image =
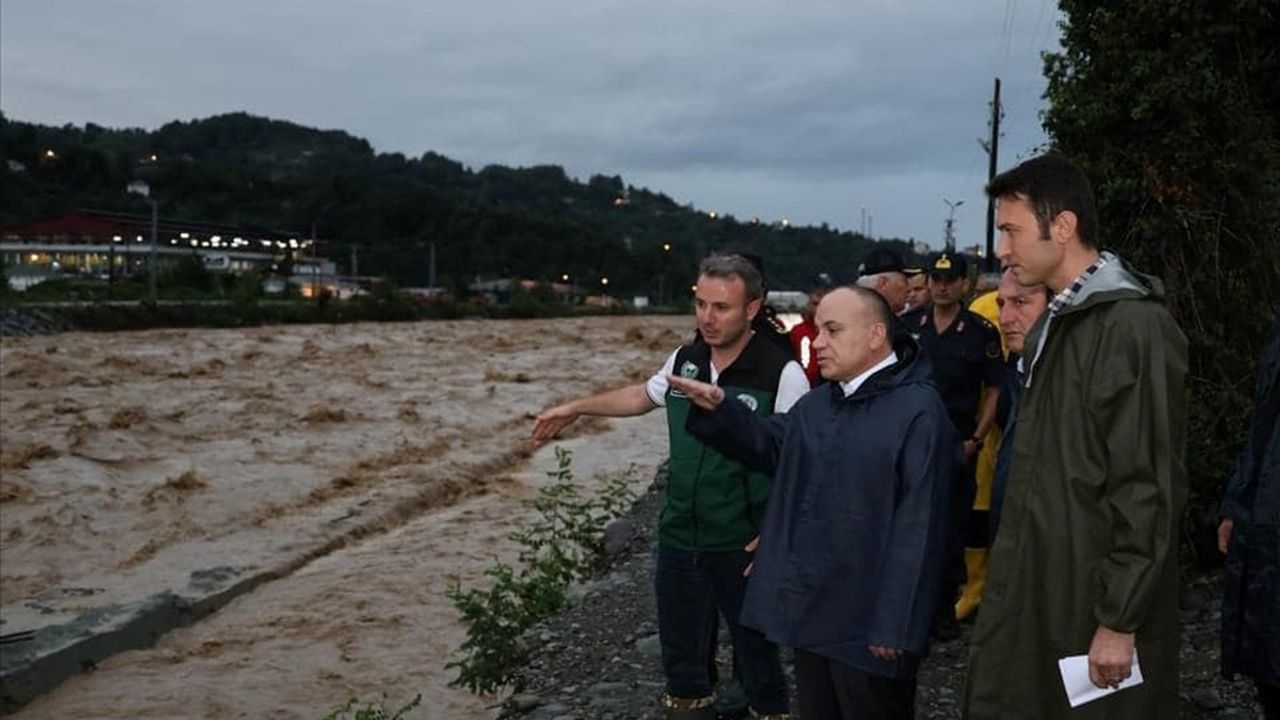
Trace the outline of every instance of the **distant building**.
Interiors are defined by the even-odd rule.
[[[123,276],[145,271],[151,250],[151,219],[149,215],[79,210],[0,229],[0,251],[8,277],[32,278],[68,274],[102,277]],[[295,284],[318,283],[334,276],[333,262],[311,256],[315,242],[296,233],[213,223],[160,219],[157,225],[157,261],[161,271],[187,257],[198,256],[209,270],[220,273],[240,273],[248,271],[271,271],[287,257],[293,260],[294,275],[290,278]]]
[[[530,292],[539,284],[536,280],[506,278],[487,280],[478,279],[467,286],[470,297],[488,303],[504,303],[510,300],[514,288],[519,287]],[[570,283],[564,282],[553,282],[546,285],[560,302],[573,303],[580,297],[587,296],[586,291]]]

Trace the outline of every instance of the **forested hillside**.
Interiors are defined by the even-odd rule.
[[[823,271],[837,281],[850,280],[873,241],[859,235],[820,227],[785,227],[769,222],[710,215],[657,192],[628,186],[621,177],[597,175],[580,182],[555,165],[515,168],[493,165],[476,170],[433,152],[412,159],[397,153],[376,153],[367,141],[337,130],[323,131],[237,112],[189,122],[172,122],[152,132],[138,129],[113,130],[95,125],[50,127],[0,117],[0,149],[3,184],[0,226],[79,208],[147,212],[146,202],[124,189],[135,178],[150,182],[164,217],[286,229],[321,239],[323,252],[347,269],[355,246],[360,274],[389,276],[405,286],[427,283],[430,244],[435,243],[440,284],[456,287],[476,277],[517,276],[548,280],[568,275],[581,285],[594,287],[606,276],[613,291],[674,297],[686,292],[696,259],[715,249],[749,250],[765,257],[772,287],[804,289]]]

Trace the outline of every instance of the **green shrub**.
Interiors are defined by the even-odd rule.
[[[449,685],[462,686],[474,693],[492,693],[510,682],[516,668],[524,661],[526,653],[519,636],[535,624],[565,607],[568,583],[591,576],[601,563],[600,540],[605,524],[624,513],[637,498],[631,487],[632,470],[611,476],[596,497],[584,498],[573,482],[570,451],[556,446],[557,469],[546,473],[553,481],[528,503],[537,513],[536,520],[510,536],[521,548],[517,567],[498,561],[484,573],[493,581],[489,589],[463,589],[457,581],[446,593],[460,613],[468,634],[459,650],[462,657],[447,664],[445,668],[458,670],[459,675]]]
[[[350,698],[346,704],[325,716],[324,720],[402,720],[408,712],[421,704],[421,695],[417,695],[414,699],[407,704],[394,711],[388,710],[384,704],[385,700],[376,702],[367,702],[361,706],[358,699],[354,697]]]

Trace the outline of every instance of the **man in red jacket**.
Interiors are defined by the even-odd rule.
[[[818,335],[818,328],[815,322],[814,314],[819,303],[828,290],[824,287],[816,287],[810,290],[808,304],[802,314],[802,320],[789,331],[789,338],[794,355],[801,366],[804,370],[811,387],[815,387],[822,381],[819,371],[816,355],[812,348],[812,344]]]

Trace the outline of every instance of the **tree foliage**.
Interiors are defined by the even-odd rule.
[[[1201,533],[1215,512],[1222,482],[1240,445],[1256,364],[1274,318],[1280,274],[1280,145],[1280,54],[1277,50],[1279,4],[1269,0],[1132,0],[1124,4],[1062,0],[1062,50],[1044,57],[1050,105],[1043,118],[1054,149],[1081,163],[1090,177],[1099,201],[1103,243],[1143,270],[1162,276],[1168,288],[1170,308],[1189,337],[1191,357],[1188,463],[1194,485],[1190,532]]]
[[[858,263],[874,244],[868,238],[824,227],[788,227],[709,214],[677,203],[663,194],[627,185],[620,176],[596,175],[581,183],[553,164],[515,169],[494,164],[475,171],[432,151],[413,159],[397,153],[375,153],[368,142],[339,131],[323,131],[235,112],[191,122],[172,122],[154,131],[106,129],[96,125],[51,127],[0,118],[0,172],[4,190],[0,225],[10,225],[79,208],[145,212],[145,202],[123,191],[129,181],[145,175],[166,217],[281,229],[307,236],[314,229],[329,256],[346,265],[355,250],[361,275],[387,275],[404,287],[427,284],[431,245],[435,245],[438,276],[462,285],[477,277],[515,276],[551,282],[565,277],[594,290],[608,276],[610,292],[686,298],[697,260],[713,250],[746,250],[764,257],[773,288],[806,289],[821,272],[840,282],[854,279]]]

